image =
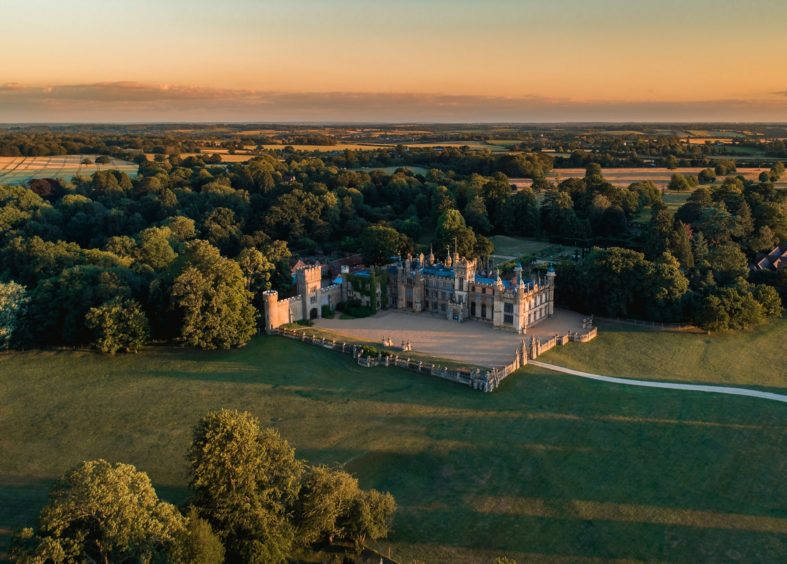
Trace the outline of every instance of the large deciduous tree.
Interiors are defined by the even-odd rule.
[[[184,519],[173,505],[159,500],[147,475],[128,464],[111,464],[104,460],[83,462],[67,472],[51,490],[48,503],[41,512],[37,529],[23,529],[15,540],[11,555],[17,562],[148,562],[155,558],[163,558],[177,537],[184,529]]]
[[[220,255],[218,250],[206,241],[197,240],[186,243],[186,261],[184,267],[175,280],[172,289],[173,304],[182,313],[181,339],[184,343],[206,349],[227,348],[245,345],[256,331],[256,314],[251,302],[252,294],[246,288],[247,281],[239,265],[235,262]]]
[[[250,414],[229,410],[210,412],[197,424],[188,457],[190,464],[192,503],[222,537],[231,560],[250,562],[284,562],[295,540],[295,528],[288,519],[296,501],[304,465],[296,459],[294,449],[272,429],[261,429],[258,420]]]
[[[130,352],[137,352],[149,338],[150,333],[148,321],[142,308],[136,300],[120,298],[115,298],[97,307],[91,308],[86,315],[86,324],[94,333],[94,344],[101,352],[113,354],[119,351]]]
[[[435,234],[434,244],[435,254],[440,255],[449,249],[458,252],[460,256],[469,257],[475,257],[476,236],[472,229],[466,225],[464,218],[458,210],[454,209],[449,209],[439,217]]]
[[[393,228],[381,225],[373,225],[364,230],[359,238],[361,254],[368,263],[379,266],[387,264],[391,262],[391,257],[400,255],[412,250],[412,246],[407,237],[403,235]]]

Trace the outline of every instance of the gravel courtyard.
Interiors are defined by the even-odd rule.
[[[390,337],[396,346],[409,339],[415,352],[481,366],[501,366],[510,362],[523,336],[510,332],[493,328],[490,324],[474,321],[459,323],[425,313],[421,314],[387,310],[370,317],[350,320],[332,319],[320,319],[313,321],[316,327],[357,339],[379,343],[386,337]],[[535,335],[544,338],[573,331],[581,330],[583,316],[575,312],[557,309],[553,318],[543,321],[535,327],[528,330],[527,335]]]

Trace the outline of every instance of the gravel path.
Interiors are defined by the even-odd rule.
[[[626,385],[703,392],[745,396],[771,400],[787,403],[787,395],[773,393],[744,388],[720,386],[675,383],[671,382],[661,382],[604,376],[580,371],[538,361],[531,360],[527,363],[545,369],[560,372],[594,380]]]

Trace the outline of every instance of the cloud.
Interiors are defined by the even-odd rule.
[[[381,122],[557,122],[584,121],[787,121],[787,100],[726,100],[653,102],[649,101],[611,101],[593,102],[537,96],[510,97],[451,94],[323,92],[280,92],[259,90],[212,88],[130,82],[105,82],[101,83],[34,86],[11,83],[0,85],[0,123],[52,122],[155,122],[194,121]]]

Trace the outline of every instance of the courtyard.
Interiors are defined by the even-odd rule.
[[[318,319],[314,321],[315,327],[352,339],[382,344],[384,338],[390,338],[396,346],[409,341],[414,352],[477,366],[494,367],[503,366],[511,361],[524,336],[535,336],[543,340],[559,334],[582,330],[583,315],[572,311],[556,309],[554,317],[546,320],[527,330],[526,335],[493,328],[491,324],[473,320],[468,320],[461,323],[426,313],[413,313],[394,310],[381,311],[370,317],[355,319]],[[577,342],[566,346],[580,346]]]

